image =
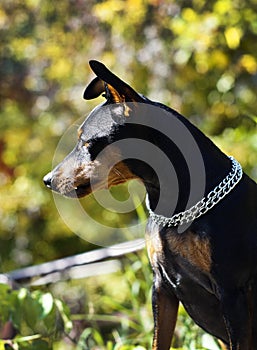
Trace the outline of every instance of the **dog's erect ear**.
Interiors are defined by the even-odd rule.
[[[103,64],[92,59],[89,63],[92,70],[97,76],[87,87],[83,95],[84,99],[92,99],[97,97],[105,91],[105,96],[109,101],[113,103],[128,102],[143,102],[144,100],[136,91],[106,68]]]

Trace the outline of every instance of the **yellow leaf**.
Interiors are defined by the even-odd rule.
[[[239,46],[242,35],[242,31],[240,28],[234,27],[230,27],[225,30],[225,36],[227,43],[228,47],[231,49],[235,49]]]
[[[211,60],[214,67],[218,67],[223,69],[228,65],[229,61],[229,60],[226,54],[220,50],[214,50],[211,56]]]
[[[70,61],[64,58],[57,60],[52,63],[47,70],[47,74],[49,78],[59,80],[67,78],[70,76],[72,70],[72,66]]]
[[[254,57],[251,55],[246,54],[241,57],[240,62],[241,66],[251,74],[253,74],[257,72],[257,63]]]
[[[94,6],[93,11],[94,13],[100,20],[105,21],[109,23],[113,22],[112,21],[119,11],[123,10],[124,6],[124,4],[122,1],[116,0],[109,0],[104,2],[98,3]]]
[[[185,8],[182,12],[182,16],[185,21],[190,22],[196,21],[197,17],[197,15],[195,11],[194,11],[190,8]]]
[[[223,15],[230,11],[232,7],[232,3],[231,0],[219,0],[219,2],[218,0],[214,6],[214,11],[221,15]]]
[[[6,26],[8,22],[8,18],[5,12],[1,9],[0,10],[0,26],[1,30],[2,28],[6,28],[4,27]]]

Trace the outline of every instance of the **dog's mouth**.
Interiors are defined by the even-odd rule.
[[[81,198],[85,196],[90,194],[92,191],[91,186],[89,181],[88,183],[84,184],[82,184],[76,187],[75,190],[76,196],[79,198]]]
[[[60,193],[66,197],[73,198],[81,198],[86,196],[90,194],[92,191],[91,186],[89,181],[88,183],[82,184],[79,185],[70,190],[65,192],[66,193]]]

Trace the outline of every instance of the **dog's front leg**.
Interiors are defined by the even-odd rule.
[[[152,350],[166,350],[170,349],[172,339],[176,323],[179,302],[175,295],[171,292],[168,293],[162,286],[162,281],[155,276],[153,291],[152,302],[154,318],[154,336],[153,341]]]
[[[224,315],[224,319],[228,334],[229,340],[229,350],[253,350],[256,348],[252,348],[251,341],[251,312],[249,306],[247,292],[237,289],[232,291],[226,291],[222,296],[221,300],[223,308]]]

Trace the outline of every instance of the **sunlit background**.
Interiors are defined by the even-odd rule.
[[[62,220],[55,206],[52,194],[43,185],[42,178],[52,167],[52,160],[59,140],[70,125],[90,111],[101,99],[87,102],[82,99],[83,90],[93,77],[88,65],[90,59],[100,60],[137,90],[150,98],[166,104],[182,113],[207,134],[227,153],[238,159],[248,174],[257,180],[257,137],[256,128],[257,114],[257,21],[256,0],[165,1],[157,0],[112,0],[106,1],[82,0],[56,1],[44,0],[2,0],[0,6],[0,97],[0,256],[0,268],[3,273],[19,268],[87,251],[96,247],[72,232]],[[150,311],[150,294],[151,278],[144,252],[136,257],[132,256],[125,261],[122,273],[89,279],[83,282],[53,285],[50,289],[68,303],[74,314],[91,315],[95,322],[79,324],[79,316],[76,320],[77,329],[70,335],[76,340],[83,329],[90,324],[94,340],[89,349],[123,349],[112,344],[130,344],[129,340],[122,342],[123,336],[149,349],[152,323]],[[142,212],[134,211],[128,215],[109,214],[87,198],[86,205],[102,220],[109,221],[119,227],[130,221],[145,218]],[[197,334],[192,323],[187,327],[188,318],[184,318],[177,335],[183,337],[184,349],[200,349],[192,339],[185,345],[190,333]],[[107,315],[123,314],[139,323],[138,328],[120,320],[97,319],[96,314]],[[123,188],[113,194],[119,196],[120,190],[126,198],[127,189]],[[76,349],[70,340],[66,345]],[[92,224],[89,233],[95,232]],[[133,288],[134,298],[129,293]],[[181,347],[179,342],[173,346]],[[139,340],[135,334],[141,335]]]

